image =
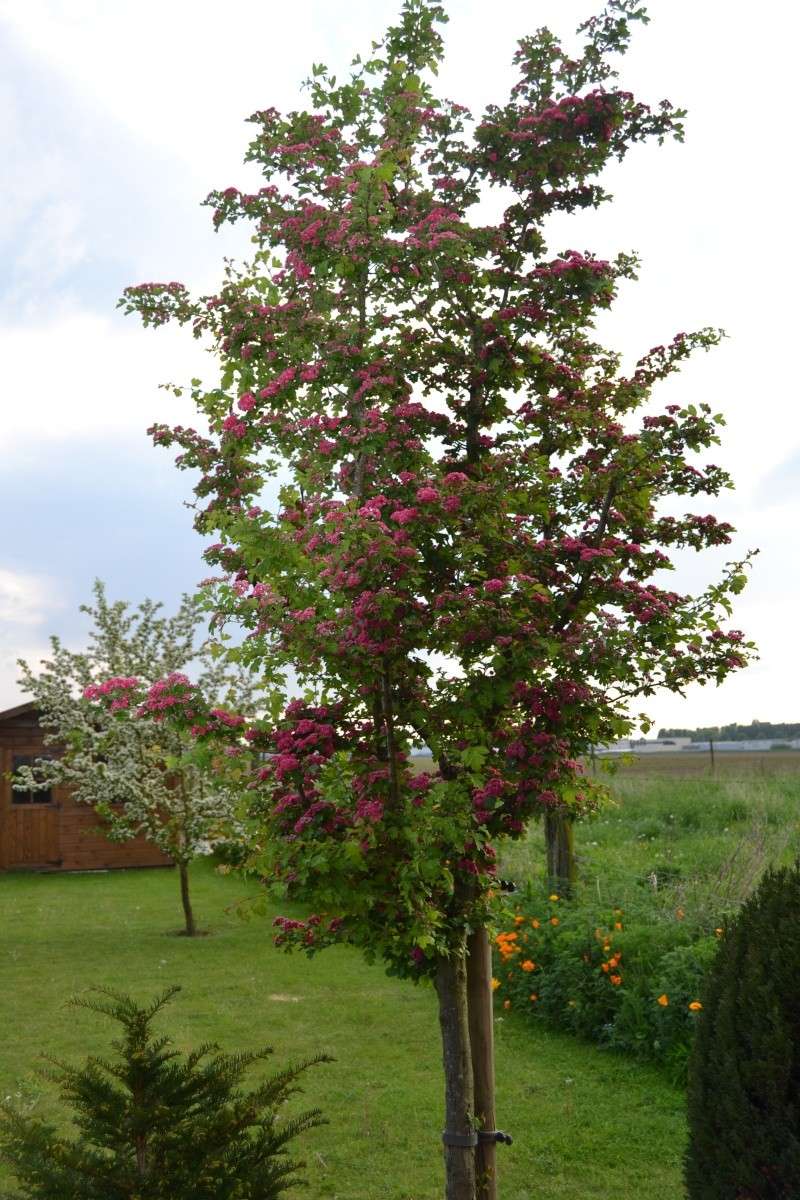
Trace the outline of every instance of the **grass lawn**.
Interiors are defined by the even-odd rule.
[[[180,924],[177,878],[172,871],[158,870],[70,876],[0,875],[0,1092],[30,1100],[41,1090],[40,1111],[54,1112],[48,1092],[31,1070],[42,1050],[72,1060],[107,1049],[110,1029],[88,1013],[63,1009],[64,998],[90,985],[114,985],[143,999],[170,984],[179,983],[185,989],[168,1010],[162,1025],[183,1049],[214,1038],[227,1050],[273,1045],[277,1063],[325,1049],[338,1060],[309,1074],[306,1101],[322,1106],[331,1124],[305,1136],[310,1200],[441,1200],[442,1177],[439,1153],[442,1105],[442,1080],[435,998],[431,989],[392,980],[344,948],[331,949],[311,960],[274,951],[267,922],[260,918],[245,922],[225,909],[244,893],[240,882],[201,863],[191,873],[198,918],[212,936],[191,941],[168,934]],[[499,1148],[502,1200],[678,1200],[682,1195],[680,1163],[684,1138],[684,1097],[655,1071],[568,1037],[531,1027],[513,1018],[497,1020],[498,1122],[515,1137],[514,1146]]]

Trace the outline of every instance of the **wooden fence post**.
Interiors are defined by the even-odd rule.
[[[574,820],[570,814],[562,810],[545,811],[544,820],[547,861],[547,870],[549,886],[558,890],[560,895],[567,897],[571,895],[577,880],[577,867],[574,845]]]

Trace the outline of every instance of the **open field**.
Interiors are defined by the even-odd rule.
[[[739,779],[787,774],[800,774],[800,751],[776,751],[715,751],[713,762],[709,751],[661,752],[652,752],[628,756],[619,762],[619,771],[622,778],[633,777],[661,778],[668,777],[698,777]],[[599,769],[602,764],[613,760],[612,756],[599,756],[595,764]]]
[[[800,772],[779,770],[774,773],[728,774],[688,777],[670,773],[668,765],[662,774],[646,776],[624,767],[608,779],[613,801],[594,816],[577,824],[575,838],[580,877],[579,895],[630,908],[647,909],[654,918],[672,919],[679,907],[692,922],[711,931],[724,913],[734,911],[751,890],[766,866],[790,863],[800,852]],[[519,882],[544,877],[544,841],[541,825],[533,824],[524,840],[506,846],[502,859],[502,871]]]
[[[712,928],[721,910],[728,911],[742,900],[767,863],[787,863],[800,853],[800,752],[717,754],[715,773],[711,773],[707,755],[649,754],[631,760],[596,761],[596,777],[609,785],[612,803],[575,827],[581,889],[594,893],[601,902],[626,903],[643,899],[643,889],[654,874],[659,903],[668,908],[691,898],[707,906]],[[524,840],[504,846],[501,861],[502,873],[519,883],[544,878],[544,839],[541,825],[534,822]],[[431,770],[431,758],[418,756],[413,761],[416,771]]]
[[[713,770],[709,751],[696,752],[653,752],[636,755],[599,755],[594,764],[587,763],[587,770],[601,776],[609,766],[616,771],[616,778],[696,778],[751,779],[755,777],[771,777],[777,775],[800,775],[800,751],[715,752]],[[418,772],[432,770],[433,764],[430,755],[415,755],[412,760],[412,768]]]
[[[308,1135],[303,1147],[310,1169],[309,1200],[440,1200],[439,1153],[442,1079],[433,990],[392,980],[345,949],[329,950],[311,961],[274,951],[264,919],[245,922],[224,910],[243,893],[241,884],[201,863],[192,871],[198,914],[213,936],[191,941],[164,933],[180,924],[175,873],[159,870],[75,876],[4,875],[0,881],[0,1094],[31,1098],[43,1087],[30,1070],[38,1053],[45,1050],[72,1060],[107,1049],[109,1032],[86,1013],[63,1009],[64,998],[90,984],[113,985],[145,998],[171,983],[185,988],[162,1022],[183,1048],[211,1038],[227,1049],[273,1045],[277,1062],[323,1049],[337,1056],[337,1063],[315,1069],[305,1099],[324,1108],[331,1124]],[[497,1021],[499,1121],[516,1139],[501,1155],[504,1200],[679,1200],[684,1119],[682,1094],[656,1073],[624,1058],[511,1019]],[[54,1111],[45,1088],[42,1111]]]

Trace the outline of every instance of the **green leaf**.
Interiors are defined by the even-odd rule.
[[[474,745],[460,751],[458,756],[463,765],[471,770],[480,771],[485,762],[489,752],[488,748],[484,745]]]

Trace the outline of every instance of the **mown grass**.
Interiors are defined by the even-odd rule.
[[[260,917],[246,923],[226,909],[243,894],[243,885],[201,863],[192,872],[198,915],[212,935],[195,941],[168,935],[180,924],[175,874],[159,870],[76,876],[0,875],[0,1095],[14,1095],[50,1115],[58,1111],[51,1094],[31,1070],[42,1050],[72,1061],[107,1049],[111,1031],[87,1013],[63,1008],[66,997],[90,985],[114,986],[145,999],[173,982],[185,988],[162,1022],[182,1049],[212,1038],[228,1050],[272,1044],[276,1063],[326,1050],[338,1061],[313,1070],[304,1101],[322,1106],[331,1123],[305,1138],[310,1200],[438,1200],[442,1193],[440,1151],[442,1081],[435,999],[431,990],[390,979],[347,949],[328,950],[313,960],[282,954],[271,947],[269,923]],[[680,1163],[684,1138],[684,1096],[655,1071],[570,1038],[527,1026],[513,1017],[496,1021],[499,1123],[514,1134],[514,1146],[500,1149],[502,1200],[677,1200],[682,1194]]]

